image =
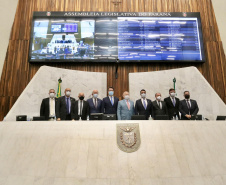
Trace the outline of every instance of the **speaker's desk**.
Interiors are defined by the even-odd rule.
[[[86,121],[66,122],[0,122],[0,185],[76,185],[80,184],[111,185],[125,185],[129,184],[146,185],[226,185],[226,122],[206,121],[96,121]],[[116,140],[116,123],[139,123],[141,140],[141,145],[137,152],[131,153],[126,153],[119,150]]]

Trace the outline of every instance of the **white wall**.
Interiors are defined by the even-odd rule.
[[[0,69],[0,77],[1,79],[2,70],[4,63],[5,58],[8,46],[9,40],[9,38],[15,15],[16,10],[18,2],[18,0],[0,0],[0,24],[1,22],[0,31]]]
[[[197,101],[199,108],[199,113],[198,113],[211,120],[215,120],[218,115],[226,115],[226,105],[203,76],[198,70],[197,68],[193,67],[188,67],[184,68],[174,69],[169,70],[149,72],[129,73],[129,84],[130,96],[133,101],[140,99],[140,90],[144,88],[147,92],[147,97],[153,101],[155,100],[155,93],[159,92],[162,94],[162,98],[169,97],[169,89],[173,87],[173,82],[174,76],[176,79],[176,91],[178,99],[184,99],[183,94],[185,90],[189,90],[191,95],[191,99],[193,99]]]
[[[4,120],[7,121],[16,121],[16,115],[27,115],[30,119],[34,116],[40,116],[40,106],[43,98],[47,98],[48,96],[49,89],[53,88],[57,93],[58,80],[61,76],[62,80],[62,85],[61,83],[62,92],[61,94],[63,97],[65,88],[71,88],[71,96],[78,100],[78,94],[83,91],[85,95],[85,100],[91,97],[92,91],[95,89],[99,90],[99,98],[101,99],[106,96],[107,88],[107,74],[100,72],[88,72],[72,70],[58,68],[52,67],[42,66],[35,75],[20,96],[7,115]]]
[[[220,33],[221,39],[223,43],[225,54],[226,52],[226,35],[225,31],[226,29],[225,18],[226,12],[225,14],[226,6],[226,0],[212,0],[212,2],[214,9],[216,18]]]

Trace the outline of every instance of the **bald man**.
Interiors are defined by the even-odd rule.
[[[60,97],[58,100],[56,108],[56,115],[57,121],[64,120],[72,120],[71,115],[71,107],[74,102],[75,102],[75,98],[72,98],[71,95],[71,90],[70,88],[66,88],[64,92],[65,94],[65,96]]]
[[[98,98],[99,93],[98,90],[93,90],[92,94],[92,98],[88,99],[87,100],[88,104],[89,102],[89,108],[90,114],[93,113],[102,113],[102,100]]]
[[[79,93],[78,96],[79,100],[74,102],[72,106],[72,120],[80,120],[81,117],[81,120],[87,120],[87,116],[89,115],[89,106],[88,102],[84,100],[85,96],[84,93]]]
[[[130,100],[129,92],[127,91],[126,90],[123,94],[123,100],[122,100],[118,102],[117,113],[118,120],[131,120],[131,116],[134,115],[134,102]]]

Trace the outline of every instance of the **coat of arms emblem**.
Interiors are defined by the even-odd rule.
[[[139,149],[141,141],[140,140],[139,124],[118,124],[117,127],[117,142],[119,149],[120,149],[125,152],[129,153],[137,151]]]

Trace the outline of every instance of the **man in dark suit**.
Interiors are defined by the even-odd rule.
[[[71,116],[72,114],[72,120],[80,120],[81,117],[81,120],[87,120],[87,116],[89,115],[89,104],[88,102],[84,100],[85,96],[84,93],[79,93],[78,97],[79,99],[79,100],[74,102],[72,105]]]
[[[166,104],[164,101],[161,101],[161,93],[156,93],[155,96],[156,100],[152,102],[153,106],[153,118],[156,119],[156,116],[159,115],[168,115],[168,112]]]
[[[75,103],[75,99],[71,97],[70,98],[71,93],[71,89],[70,88],[66,88],[64,92],[65,94],[65,96],[60,97],[58,100],[56,108],[56,115],[57,121],[64,120],[72,120],[71,117],[71,107],[73,103],[74,101]]]
[[[50,89],[49,92],[49,98],[47,98],[43,99],[41,104],[40,111],[40,116],[45,116],[45,119],[48,120],[53,120],[55,118],[56,114],[55,109],[56,111],[56,106],[58,98],[57,100],[55,97],[55,91],[54,89]]]
[[[168,112],[169,118],[171,121],[174,117],[176,120],[176,116],[179,120],[180,119],[179,112],[179,105],[180,101],[179,99],[174,96],[176,96],[175,89],[171,88],[170,90],[169,88],[169,97],[165,98],[164,100],[166,104]]]
[[[140,91],[141,99],[137,100],[135,106],[135,114],[138,115],[145,115],[146,119],[147,120],[148,120],[151,114],[152,117],[152,111],[153,107],[152,106],[152,102],[151,100],[146,98],[146,90],[143,89]]]
[[[194,100],[190,99],[190,93],[189,91],[185,91],[184,94],[185,99],[180,101],[179,108],[179,110],[181,114],[181,119],[184,120],[190,120],[191,118],[191,116],[196,116],[199,110],[199,108],[197,102]]]
[[[118,98],[114,96],[114,89],[113,87],[109,87],[108,91],[108,95],[110,96],[104,98],[103,100],[102,107],[102,112],[105,114],[117,114],[117,108],[119,99]]]
[[[93,97],[87,100],[87,101],[89,104],[89,108],[90,114],[93,113],[101,113],[102,111],[102,100],[98,98],[98,90],[93,90],[92,95]]]

